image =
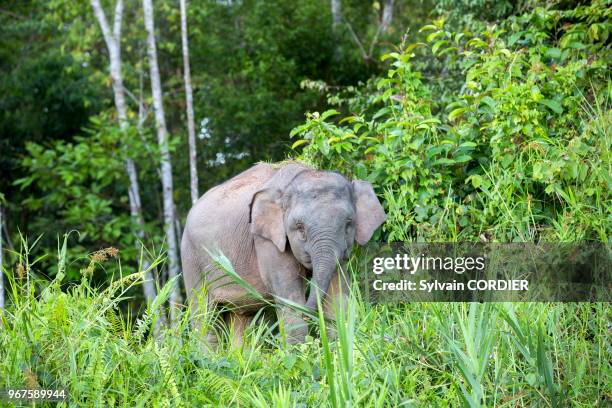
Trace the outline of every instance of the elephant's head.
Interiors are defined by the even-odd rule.
[[[256,193],[251,204],[251,232],[273,242],[280,252],[290,250],[298,261],[306,268],[313,271],[311,291],[306,303],[308,308],[316,308],[318,291],[326,292],[338,262],[347,259],[355,241],[361,245],[367,244],[374,232],[384,221],[386,216],[369,182],[358,180],[350,181],[338,173],[326,171],[317,171],[295,164],[286,169],[281,169],[277,175],[266,184],[265,188]]]

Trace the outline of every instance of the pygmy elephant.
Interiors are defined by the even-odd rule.
[[[348,294],[348,282],[345,276],[337,270],[338,263],[347,259],[355,241],[361,245],[366,244],[386,217],[370,183],[359,180],[350,181],[337,172],[319,171],[298,162],[286,162],[276,165],[260,163],[206,192],[194,205],[188,215],[181,244],[183,270],[186,289],[193,307],[198,310],[198,290],[206,286],[209,306],[230,305],[232,310],[230,318],[234,325],[236,343],[240,344],[243,332],[253,316],[265,303],[250,296],[248,291],[215,265],[208,252],[220,251],[230,260],[236,273],[267,300],[284,299],[315,310],[319,296],[327,315],[331,317],[332,307],[340,294]],[[276,302],[284,305],[277,308],[278,317],[284,326],[287,340],[290,344],[303,342],[307,332],[307,327],[300,313],[283,302]],[[311,289],[306,299],[306,279],[311,280]]]

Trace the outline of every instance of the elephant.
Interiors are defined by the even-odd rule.
[[[208,307],[231,306],[229,319],[234,325],[234,344],[241,345],[244,330],[258,310],[276,299],[278,318],[285,328],[286,340],[290,345],[303,342],[308,332],[307,324],[299,310],[277,300],[282,299],[316,310],[318,297],[324,306],[326,316],[332,317],[333,306],[341,295],[346,296],[349,292],[348,279],[338,264],[348,259],[355,241],[362,246],[368,242],[377,228],[385,221],[386,215],[370,183],[362,180],[349,180],[338,172],[317,170],[300,162],[290,161],[277,164],[259,163],[221,184],[208,190],[193,206],[187,216],[181,243],[181,255],[184,280],[188,298],[195,311],[205,296],[198,295],[204,286],[207,290]],[[262,296],[257,299],[212,261],[210,251],[220,251],[230,260],[236,273]],[[307,279],[311,280],[311,290],[306,298]]]

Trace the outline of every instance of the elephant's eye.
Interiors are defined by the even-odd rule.
[[[296,230],[297,230],[299,235],[302,240],[304,240],[306,239],[305,230],[304,224],[301,222],[297,222],[295,226]]]
[[[352,219],[348,219],[346,223],[346,227],[347,231],[349,229],[353,226],[353,221]]]

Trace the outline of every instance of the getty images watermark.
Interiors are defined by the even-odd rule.
[[[610,302],[612,290],[612,253],[610,245],[601,243],[541,244],[516,243],[506,244],[476,243],[431,244],[419,243],[403,243],[390,245],[368,245],[360,258],[359,270],[365,272],[361,284],[368,299],[375,302],[416,301],[596,301]]]
[[[424,254],[414,257],[404,253],[395,255],[395,257],[374,257],[372,272],[378,276],[388,270],[404,271],[414,276],[418,271],[445,271],[461,275],[467,272],[478,271],[484,271],[486,266],[486,256],[470,257],[431,257]],[[429,293],[436,291],[474,291],[478,290],[495,291],[528,291],[529,281],[525,279],[504,280],[500,279],[471,279],[466,282],[459,281],[455,279],[448,281],[431,280],[421,279],[417,282],[409,279],[403,279],[393,282],[386,282],[381,279],[375,279],[372,286],[374,290],[407,291],[425,291]]]

